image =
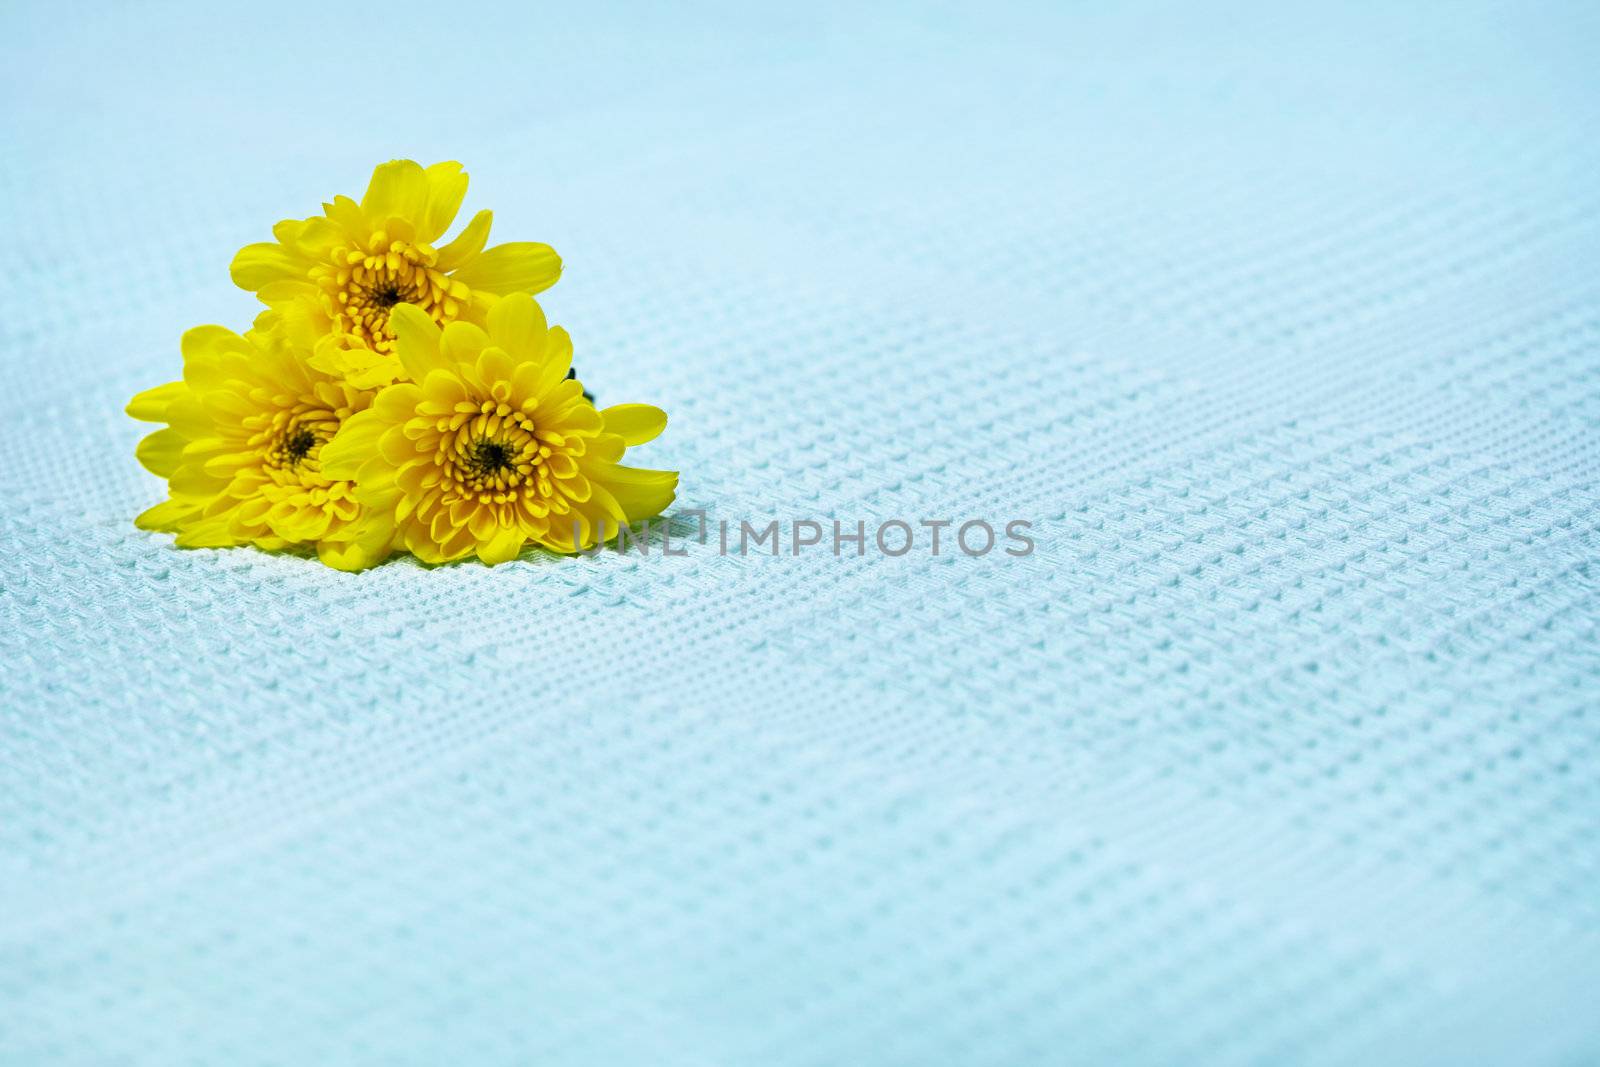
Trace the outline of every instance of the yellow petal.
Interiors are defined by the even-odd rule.
[[[626,445],[633,446],[645,444],[660,435],[667,425],[667,414],[655,406],[643,404],[623,404],[609,407],[601,412],[607,432],[620,436]]]
[[[201,325],[185,331],[180,340],[180,351],[186,364],[192,360],[216,358],[231,352],[249,352],[249,345],[242,337],[219,325]]]
[[[325,260],[337,244],[341,243],[343,235],[338,225],[330,219],[323,217],[312,217],[299,222],[291,236],[284,236],[274,229],[274,235],[292,251],[309,260]]]
[[[660,514],[673,501],[678,480],[678,472],[650,470],[617,466],[588,470],[589,476],[598,489],[602,484],[620,506],[630,522]]]
[[[542,354],[547,328],[546,318],[538,304],[531,296],[521,292],[508,295],[498,300],[488,313],[487,324],[490,338],[511,356],[514,362],[521,363],[539,358]]]
[[[396,353],[408,376],[415,381],[423,380],[429,371],[435,369],[451,370],[452,366],[440,353],[441,331],[433,319],[420,309],[410,304],[400,304],[391,309],[389,323],[396,337]]]
[[[540,543],[553,551],[564,553],[572,553],[580,547],[586,547],[592,543],[589,532],[593,527],[578,512],[551,522],[550,526],[540,538]],[[573,536],[574,526],[578,527],[579,536],[576,543]]]
[[[157,422],[166,421],[165,414],[170,402],[188,393],[188,387],[183,381],[175,381],[137,393],[129,402],[125,410],[131,417],[144,421]]]
[[[478,555],[481,561],[487,565],[492,566],[514,559],[520,552],[525,541],[525,536],[519,528],[514,526],[499,530],[486,544],[481,544],[478,549]]]
[[[136,448],[136,456],[141,464],[152,473],[164,478],[170,476],[179,466],[186,440],[180,433],[169,428],[157,431],[143,438]]]
[[[364,390],[378,390],[394,382],[404,369],[394,356],[362,347],[348,348],[343,346],[338,338],[327,337],[317,344],[314,355],[306,361],[311,367],[337,378],[342,378],[349,386]]]
[[[471,536],[470,531],[465,528],[460,528],[449,534],[447,539],[438,543],[436,550],[438,560],[442,562],[460,559],[472,554],[476,546]]]
[[[598,482],[590,482],[590,499],[579,503],[586,505],[579,510],[587,514],[594,523],[599,524],[609,518],[614,526],[628,522],[630,517],[614,495]]]
[[[480,507],[470,512],[468,517],[467,526],[474,540],[485,544],[494,538],[499,529],[497,522],[495,511],[488,507]],[[438,524],[435,523],[435,536],[439,536],[438,531]]]
[[[236,254],[230,265],[230,275],[236,285],[243,289],[254,291],[274,281],[305,278],[310,265],[307,260],[276,242],[247,245]]]
[[[416,450],[405,434],[404,426],[391,426],[378,438],[378,452],[391,466],[398,467],[417,455]]]
[[[348,372],[345,376],[346,382],[354,388],[364,390],[376,390],[381,389],[395,382],[400,376],[402,368],[398,361],[391,357],[364,370]]]
[[[318,289],[312,285],[301,286],[291,283],[274,283],[257,292],[258,298],[269,304],[269,309],[257,317],[252,333],[269,333],[277,329],[297,347],[303,349],[314,348],[326,335],[332,324],[325,309],[321,306]],[[284,296],[292,292],[298,295]]]
[[[448,412],[458,403],[467,399],[467,393],[461,381],[455,375],[442,371],[434,371],[421,383],[424,401]]]
[[[374,455],[378,439],[390,424],[374,406],[344,421],[333,438],[320,449],[319,458],[323,474],[330,478],[348,480],[356,478],[362,464]],[[385,393],[401,386],[391,386]]]
[[[573,473],[556,483],[558,489],[570,500],[580,503],[590,500],[593,495],[593,484],[581,473]]]
[[[318,544],[319,558],[329,565],[344,570],[360,570],[380,562],[392,552],[396,540],[394,523],[391,516],[380,512],[369,510],[364,512],[358,524],[356,536],[345,542]]]
[[[348,237],[364,241],[369,235],[369,227],[359,205],[348,196],[337,195],[331,203],[324,203],[324,215]]]
[[[514,242],[496,246],[470,259],[454,272],[454,277],[472,288],[503,295],[520,291],[536,293],[550,287],[560,278],[562,260],[549,245],[531,242]]]
[[[208,548],[233,547],[241,542],[229,531],[226,519],[218,518],[188,526],[179,533],[174,543],[181,547],[192,548]]]
[[[374,450],[359,466],[356,475],[356,496],[374,508],[383,508],[395,503],[395,469]]]
[[[564,434],[577,433],[599,434],[604,432],[605,427],[600,413],[583,394],[581,382],[574,379],[566,379],[561,381],[542,398],[534,413],[535,421],[542,425],[557,428]]]
[[[225,480],[229,480],[242,469],[255,463],[259,458],[259,452],[254,449],[242,452],[219,452],[208,447],[202,450],[185,448],[183,452],[183,460],[198,461],[207,474]]]
[[[455,239],[439,249],[435,267],[442,272],[449,273],[480,252],[486,243],[492,222],[492,211],[481,209]]]
[[[331,521],[331,516],[321,508],[313,507],[300,507],[288,516],[280,517],[269,514],[268,518],[274,533],[290,542],[305,542],[316,541],[326,533]]]
[[[449,324],[443,329],[440,348],[443,358],[451,364],[473,364],[489,343],[488,337],[481,328],[471,323],[463,321],[456,321]]]
[[[272,506],[272,502],[264,497],[255,497],[246,501],[238,507],[237,515],[241,521],[247,524],[259,525],[265,522],[266,517]]]
[[[191,441],[198,441],[214,434],[216,429],[205,409],[192,393],[187,391],[170,402],[164,416],[172,428]]]
[[[279,243],[286,245],[293,245],[299,238],[306,228],[307,220],[287,219],[281,220],[272,227],[272,234]]]
[[[171,531],[199,509],[194,502],[169,499],[141,513],[135,520],[136,527],[146,530],[159,531]]]
[[[510,382],[515,369],[510,357],[505,351],[497,346],[491,346],[486,348],[479,354],[475,368],[478,379],[486,388],[500,382]]]
[[[180,342],[184,363],[183,372],[184,380],[195,399],[202,399],[208,391],[224,388],[229,378],[240,376],[234,372],[249,368],[248,360],[241,365],[237,361],[252,350],[251,345],[242,338],[221,326],[209,325],[192,328],[185,332]],[[177,397],[169,407],[169,412],[183,400]]]
[[[357,542],[339,542],[323,541],[318,544],[317,549],[319,560],[326,566],[348,572],[356,572],[369,568],[381,560],[382,556],[367,550]]]
[[[572,364],[572,342],[564,328],[557,326],[549,330],[540,366],[540,375],[534,387],[533,398],[542,401],[566,380]],[[575,393],[581,397],[582,387],[578,386]]]
[[[621,438],[612,433],[602,433],[590,439],[585,457],[590,463],[615,464],[624,456],[625,444]]]
[[[180,466],[169,475],[169,490],[172,496],[198,500],[205,500],[219,495],[227,486],[228,480],[208,474],[200,464],[185,463]]]
[[[360,205],[367,218],[379,226],[390,217],[413,220],[421,216],[428,197],[428,185],[426,176],[421,166],[412,160],[394,160],[377,166]]]
[[[397,383],[395,386],[385,389],[375,400],[370,410],[376,410],[387,424],[398,424],[412,417],[415,413],[423,395],[419,385],[412,383]]]
[[[426,169],[425,176],[428,190],[425,208],[419,226],[418,239],[431,244],[447,230],[458,212],[468,186],[468,175],[462,171],[462,164],[453,161],[433,164]]]

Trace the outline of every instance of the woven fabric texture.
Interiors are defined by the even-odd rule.
[[[279,4],[69,6],[16,0],[0,8],[0,225],[7,264],[0,296],[0,1064],[946,1065],[1483,1063],[1570,1065],[1600,1061],[1600,139],[1600,9],[1591,3],[653,8]],[[428,569],[402,559],[356,577],[256,550],[183,551],[131,524],[162,488],[135,464],[127,397],[178,374],[178,334],[205,321],[244,329],[257,308],[226,276],[232,251],[339,192],[359,194],[375,162],[462,159],[502,238],[555,244],[567,274],[542,300],[600,401],[659,403],[672,422],[645,462],[683,470],[680,505],[721,521],[1031,520],[1033,555],[733,555],[546,557]]]

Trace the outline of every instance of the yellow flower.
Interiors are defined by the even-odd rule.
[[[400,361],[411,380],[386,387],[367,410],[348,420],[322,454],[326,473],[355,481],[371,522],[392,529],[392,547],[407,549],[425,562],[441,562],[473,555],[490,565],[514,558],[528,542],[566,553],[593,546],[605,537],[603,524],[629,523],[658,514],[674,499],[677,473],[619,466],[626,447],[651,441],[666,425],[665,413],[648,405],[619,405],[599,412],[584,396],[580,382],[566,377],[571,364],[571,342],[562,328],[548,328],[535,301],[519,293],[500,300],[487,312],[485,328],[459,320],[440,329],[426,311],[404,304],[391,313]]]
[[[315,544],[323,562],[347,569],[364,566],[382,547],[371,543],[351,483],[325,474],[320,453],[348,418],[367,407],[373,396],[307,366],[303,353],[277,334],[240,337],[217,325],[188,330],[181,339],[185,378],[134,396],[126,411],[135,418],[169,425],[142,439],[136,454],[146,468],[169,481],[169,500],[142,513],[135,522],[143,529],[176,532],[178,546],[221,547],[247,543],[274,550],[292,544]]]
[[[538,293],[554,284],[560,276],[561,260],[548,245],[525,241],[485,248],[493,213],[481,210],[450,243],[434,248],[457,216],[469,179],[456,161],[424,167],[411,160],[396,160],[378,166],[360,203],[337,195],[320,216],[279,222],[272,230],[276,241],[248,245],[237,253],[229,269],[236,284],[255,293],[270,308],[256,322],[260,330],[282,327],[301,344],[315,349],[314,364],[367,389],[393,382],[402,371],[393,358],[394,333],[389,320],[394,305],[412,303],[440,325],[459,320],[479,322],[498,297],[512,292]]]

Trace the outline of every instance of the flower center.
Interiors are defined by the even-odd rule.
[[[330,440],[338,430],[339,420],[335,413],[308,403],[301,403],[293,409],[276,411],[270,419],[258,423],[259,428],[250,441],[261,449],[262,465],[272,480],[281,484],[303,484],[309,479],[313,482],[320,481],[320,446]]]
[[[363,347],[386,353],[394,352],[394,336],[388,320],[391,309],[399,303],[410,303],[420,308],[441,325],[454,321],[471,292],[466,286],[433,267],[438,255],[431,247],[389,238],[383,230],[375,231],[363,247],[341,247],[333,250],[332,263],[313,269],[312,276],[323,290],[323,304],[338,332],[348,335]]]
[[[400,286],[393,282],[388,282],[369,291],[369,295],[373,305],[382,309],[392,308],[396,304],[401,302],[402,294]]]
[[[298,427],[292,435],[286,438],[283,447],[284,452],[288,465],[293,466],[298,464],[310,451],[317,442],[315,435],[308,429],[304,427]]]
[[[457,498],[476,498],[482,503],[504,503],[537,478],[542,459],[550,450],[536,438],[534,424],[525,414],[513,410],[506,404],[490,400],[479,404],[477,414],[459,425],[455,432],[441,437],[434,463],[440,469],[444,486]]]
[[[465,466],[480,476],[486,476],[512,467],[513,451],[505,441],[481,439],[474,441],[465,458]]]

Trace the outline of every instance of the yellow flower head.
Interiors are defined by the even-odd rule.
[[[538,293],[554,284],[560,276],[561,260],[548,245],[525,241],[485,248],[493,213],[481,210],[451,242],[434,248],[457,216],[469,179],[456,161],[426,167],[408,159],[379,164],[360,203],[341,195],[325,205],[323,214],[303,220],[285,220],[273,227],[275,241],[249,245],[237,252],[230,269],[235,284],[254,292],[270,308],[256,322],[261,330],[281,326],[301,344],[316,349],[316,365],[369,389],[395,381],[402,371],[393,358],[395,336],[389,319],[393,308],[402,302],[416,306],[440,326],[459,320],[479,322],[499,296],[515,292]]]
[[[140,515],[136,524],[145,529],[177,532],[177,544],[186,547],[221,547],[245,544],[278,549],[291,544],[314,544],[324,562],[344,568],[376,551],[362,540],[361,508],[348,481],[330,477],[323,468],[321,452],[347,419],[366,408],[373,396],[307,366],[303,353],[280,337],[238,336],[217,325],[189,329],[181,339],[185,378],[136,395],[126,409],[134,418],[169,424],[143,439],[136,452],[144,467],[168,480],[170,499]]]
[[[649,405],[619,405],[599,412],[584,396],[580,382],[566,377],[571,364],[571,342],[562,328],[548,328],[536,302],[524,294],[507,296],[489,309],[484,328],[457,320],[441,329],[428,311],[409,305],[396,306],[390,317],[401,365],[412,380],[387,386],[368,409],[347,421],[323,452],[323,471],[334,477],[355,480],[370,522],[390,530],[392,547],[407,549],[425,562],[441,562],[473,555],[490,565],[512,559],[530,542],[566,553],[592,546],[605,537],[604,527],[655,516],[674,499],[677,473],[620,466],[626,446],[648,443],[666,426],[666,414]]]

